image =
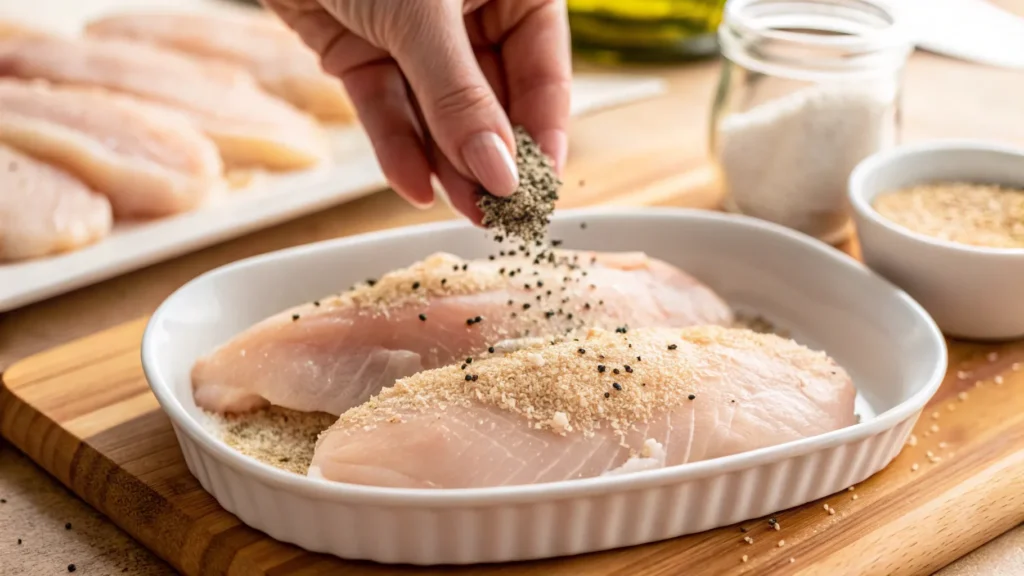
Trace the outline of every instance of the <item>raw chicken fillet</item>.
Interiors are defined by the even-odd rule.
[[[192,209],[223,188],[222,163],[214,144],[183,116],[127,97],[98,89],[53,86],[43,83],[0,78],[0,140],[61,167],[108,196],[118,217],[158,217]]]
[[[350,121],[354,116],[353,109],[339,79],[327,75],[321,69],[318,56],[302,42],[299,37],[276,18],[262,13],[250,14],[201,14],[178,12],[142,12],[111,15],[90,23],[86,28],[87,35],[103,38],[117,38],[148,43],[201,58],[238,65],[251,72],[267,91],[326,121]]]
[[[579,340],[517,351],[506,356],[422,372],[402,380],[364,404],[348,411],[319,439],[308,475],[346,483],[407,488],[472,488],[550,482],[617,474],[711,459],[819,435],[854,424],[855,389],[848,374],[830,358],[787,339],[743,329],[701,326],[680,329],[652,328],[631,330],[624,334],[595,330]]]
[[[85,184],[59,169],[32,158],[0,143],[0,261],[33,258],[72,250],[96,241],[108,234],[112,225],[112,209],[106,198],[89,189]]]
[[[284,169],[307,167],[326,159],[328,151],[325,134],[312,118],[263,91],[249,73],[237,67],[219,63],[201,61],[147,44],[123,40],[34,36],[24,37],[0,38],[0,76],[13,76],[28,79],[37,78],[60,84],[92,86],[128,94],[175,109],[185,114],[215,141],[225,161],[232,165],[256,165]]]
[[[256,324],[196,363],[191,374],[197,405],[216,412],[240,412],[271,404],[302,411],[321,411],[337,415],[363,402],[399,378],[473,357],[482,358],[506,348],[505,342],[530,337],[548,337],[583,327],[685,326],[699,324],[731,324],[732,311],[713,291],[678,269],[640,253],[561,252],[539,265],[523,256],[467,261],[440,252],[410,267],[390,273],[371,286],[365,285],[346,293],[290,309]]]

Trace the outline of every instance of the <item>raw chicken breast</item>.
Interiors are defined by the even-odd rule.
[[[99,240],[108,234],[112,225],[111,206],[105,197],[90,190],[86,185],[59,169],[32,158],[0,143],[0,261],[32,258],[72,250]]]
[[[364,404],[348,411],[319,439],[308,474],[341,482],[405,488],[470,488],[550,482],[630,472],[715,458],[811,437],[854,424],[855,388],[845,371],[825,355],[782,338],[741,329],[701,326],[680,329],[654,328],[631,330],[624,335],[594,329],[584,338],[476,362],[467,367],[449,366],[405,378]]]
[[[98,89],[50,86],[42,82],[30,82],[13,79],[0,79],[0,140],[65,169],[108,196],[118,217],[157,217],[186,211],[199,205],[212,194],[224,188],[222,163],[214,143],[184,117],[168,110]]]
[[[267,91],[326,121],[351,121],[354,116],[351,104],[339,79],[327,75],[321,69],[318,56],[302,42],[300,38],[275,17],[256,11],[252,14],[198,14],[165,12],[128,13],[108,16],[91,23],[86,28],[86,34],[96,37],[124,39],[149,43],[202,58],[238,65],[251,72]]]
[[[539,265],[522,256],[468,262],[448,254],[438,253],[410,267],[390,273],[375,284],[288,310],[256,324],[196,363],[191,374],[197,405],[216,412],[240,412],[270,404],[298,410],[340,414],[403,377],[471,357],[487,357],[489,345],[500,351],[508,340],[560,334],[585,326],[608,327],[659,325],[728,324],[733,320],[730,308],[711,290],[677,269],[639,253],[601,254],[562,252]]]
[[[54,83],[94,86],[139,97],[183,112],[214,140],[225,160],[232,165],[257,165],[282,169],[307,167],[327,158],[326,136],[313,119],[260,89],[251,75],[236,67],[218,63],[199,61],[177,53],[146,44],[121,40],[77,39],[53,37],[15,37],[0,40],[0,75],[44,79]]]

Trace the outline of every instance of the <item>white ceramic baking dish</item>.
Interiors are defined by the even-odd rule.
[[[237,262],[201,276],[174,293],[154,314],[145,333],[142,349],[143,366],[155,395],[170,417],[190,470],[216,499],[248,525],[312,551],[389,563],[452,564],[522,560],[574,554],[651,542],[755,518],[840,491],[882,469],[901,449],[922,408],[939,386],[946,366],[946,345],[933,321],[913,299],[852,259],[827,246],[780,227],[744,217],[689,210],[568,211],[557,217],[552,230],[571,247],[604,250],[640,250],[680,266],[703,280],[740,309],[754,310],[790,330],[797,340],[827,351],[850,372],[859,390],[860,424],[821,436],[723,458],[628,475],[503,488],[440,490],[392,489],[341,484],[290,474],[238,454],[204,429],[192,397],[189,372],[194,360],[252,323],[297,302],[308,301],[443,249],[467,257],[485,257],[490,248],[482,233],[462,222],[425,225],[303,246]]]
[[[901,287],[922,304],[944,332],[954,337],[987,340],[1015,339],[1024,336],[1024,249],[998,249],[960,244],[915,233],[884,218],[871,206],[878,194],[913,185],[947,181],[1001,184],[1005,186],[1024,187],[1024,150],[995,143],[963,140],[951,140],[906,145],[874,154],[860,163],[850,175],[849,192],[864,258],[867,265]]]

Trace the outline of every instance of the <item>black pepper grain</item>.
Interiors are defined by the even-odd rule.
[[[417,290],[420,286],[420,282],[417,281],[412,284],[412,288],[413,290]]]
[[[604,365],[599,364],[597,367],[598,372],[601,373],[605,372],[606,368]]]
[[[461,268],[462,271],[466,271],[468,268],[468,264],[463,264]]]
[[[478,375],[474,374],[471,379],[472,379],[474,382],[478,380]]]
[[[366,284],[370,287],[374,287],[377,282],[377,280],[372,278],[366,280]]]
[[[611,397],[610,396],[610,393],[606,392],[605,394],[604,392],[604,397],[607,398]]]
[[[528,310],[531,306],[531,304],[529,303],[524,303],[522,306],[523,310]]]
[[[696,396],[693,394],[689,394],[688,397],[689,400],[695,400]]]
[[[319,307],[320,306],[320,302],[318,301],[314,301],[313,303],[315,307]]]
[[[466,376],[465,374],[465,381],[472,381],[473,379],[472,375],[467,374]]]
[[[425,314],[422,313],[418,316],[421,321],[426,321],[427,318]]]
[[[74,563],[67,565],[67,571],[72,573],[76,571],[77,569]]]
[[[467,368],[467,364],[463,363],[460,368],[461,370],[465,370]]]
[[[612,370],[612,373],[616,375],[620,374],[620,373],[619,369],[616,368]]]
[[[628,373],[632,373],[633,371],[633,369],[628,365],[624,365],[624,370]]]
[[[492,346],[488,348],[488,352],[493,354],[495,352],[495,348]]]
[[[292,316],[292,320],[293,322],[298,320],[300,317],[300,315],[298,314],[293,314]]]
[[[580,229],[584,229],[584,231],[587,227],[587,223],[585,222],[581,222],[580,227]]]
[[[65,527],[65,530],[71,530],[72,528],[72,524],[69,522],[67,522],[64,527]]]
[[[619,383],[615,382],[617,383],[613,383],[613,388],[620,391],[622,390],[622,386]]]
[[[671,344],[667,346],[668,350],[675,350],[679,347],[675,344]]]
[[[446,278],[442,278],[441,283],[442,286],[446,285],[447,281],[447,279]]]

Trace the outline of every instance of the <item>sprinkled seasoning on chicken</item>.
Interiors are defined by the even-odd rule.
[[[341,414],[397,380],[420,371],[455,363],[456,367],[523,346],[522,338],[549,339],[586,327],[627,330],[633,327],[659,325],[680,327],[701,324],[731,325],[733,312],[713,291],[678,269],[640,253],[549,252],[525,253],[520,250],[491,260],[466,261],[443,252],[335,297],[324,298],[283,312],[254,325],[196,363],[191,375],[198,406],[217,412],[240,412],[271,404],[298,410]]]
[[[641,328],[622,333],[594,329],[580,339],[533,348],[475,362],[470,366],[448,366],[407,377],[363,404],[348,411],[319,439],[308,474],[340,482],[408,488],[466,488],[539,483],[624,473],[715,458],[814,436],[854,424],[855,389],[848,374],[826,355],[777,336],[715,326],[683,328]]]

